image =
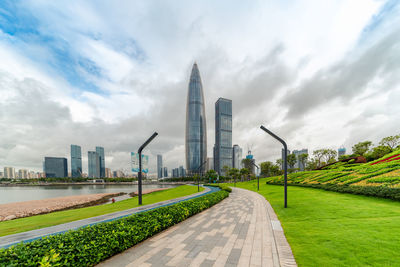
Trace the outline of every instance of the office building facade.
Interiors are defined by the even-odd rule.
[[[303,149],[301,150],[293,150],[293,152],[292,152],[296,157],[296,163],[294,167],[300,170],[300,171],[304,171],[305,170],[305,166],[306,162],[302,162],[300,158],[301,155],[306,154],[308,155],[308,149]]]
[[[168,177],[168,171],[167,167],[164,167],[163,170],[164,174],[163,177]]]
[[[46,178],[61,178],[68,177],[68,171],[67,160],[66,158],[50,157],[45,157],[44,162],[44,171]]]
[[[188,89],[186,112],[185,146],[186,166],[187,172],[191,175],[198,172],[204,171],[205,165],[201,166],[207,160],[207,134],[206,127],[205,104],[202,84],[198,67],[196,63],[194,63],[191,74]]]
[[[104,148],[102,147],[96,147],[96,152],[98,153],[100,165],[99,168],[100,166],[100,176],[98,177],[103,178],[105,177],[105,157]]]
[[[82,177],[82,160],[81,147],[77,145],[71,145],[71,177]]]
[[[158,174],[157,176],[158,178],[162,178],[163,176],[163,170],[162,155],[157,155],[157,174]]]
[[[215,131],[214,164],[214,168],[218,174],[222,175],[222,171],[225,165],[232,169],[232,101],[228,99],[219,98],[215,104]]]
[[[100,156],[96,151],[88,151],[88,177],[91,178],[100,178],[101,173],[101,169]]]
[[[15,171],[13,167],[4,167],[4,171],[3,176],[4,178],[15,179]]]
[[[232,167],[237,169],[241,169],[242,163],[241,165],[242,157],[242,148],[239,147],[239,145],[235,144],[232,149]]]

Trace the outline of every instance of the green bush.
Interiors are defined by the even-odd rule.
[[[229,193],[223,190],[204,196],[172,205],[133,215],[124,218],[109,222],[101,223],[60,234],[46,237],[27,243],[21,243],[6,249],[0,249],[0,266],[48,266],[52,265],[79,266],[92,266],[108,258],[129,248],[151,236],[200,212],[212,206],[227,197]]]
[[[229,192],[229,193],[232,192],[232,189],[228,186],[224,184],[205,184],[205,186],[219,187],[222,190]]]

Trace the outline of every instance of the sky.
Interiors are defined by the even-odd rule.
[[[41,171],[44,156],[70,157],[70,144],[82,146],[83,171],[87,173],[87,153],[102,145],[105,149],[106,167],[130,172],[130,152],[135,151],[156,130],[160,135],[144,150],[149,156],[150,173],[156,173],[156,154],[163,154],[163,163],[169,170],[185,164],[184,138],[186,102],[191,67],[196,61],[200,70],[205,98],[208,147],[208,157],[212,157],[212,148],[215,142],[214,104],[220,96],[233,100],[233,143],[242,147],[245,155],[249,148],[258,163],[268,160],[273,162],[281,156],[281,145],[259,128],[261,124],[285,139],[290,150],[307,148],[311,151],[320,148],[337,149],[343,145],[350,153],[352,145],[360,141],[371,140],[375,145],[385,136],[399,134],[400,100],[400,2],[391,0],[261,1],[242,1],[238,0],[204,1],[46,1],[42,0],[10,1],[0,2],[0,168],[6,166]]]

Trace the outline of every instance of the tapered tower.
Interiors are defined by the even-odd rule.
[[[185,135],[186,157],[186,168],[188,173],[191,174],[204,171],[207,164],[204,164],[199,170],[199,167],[207,160],[207,134],[206,127],[205,104],[202,84],[198,67],[196,63],[194,63],[191,74],[188,89],[186,112],[186,131]]]

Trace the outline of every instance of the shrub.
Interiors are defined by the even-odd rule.
[[[223,190],[204,196],[172,205],[133,215],[120,219],[109,222],[101,223],[60,234],[46,237],[27,243],[21,243],[15,246],[5,249],[0,250],[0,266],[34,266],[43,265],[47,266],[54,265],[77,266],[92,266],[108,258],[129,248],[151,236],[183,220],[212,206],[227,197],[229,193]]]
[[[205,186],[219,187],[222,190],[229,192],[229,193],[232,192],[232,189],[228,186],[224,184],[205,184]]]

